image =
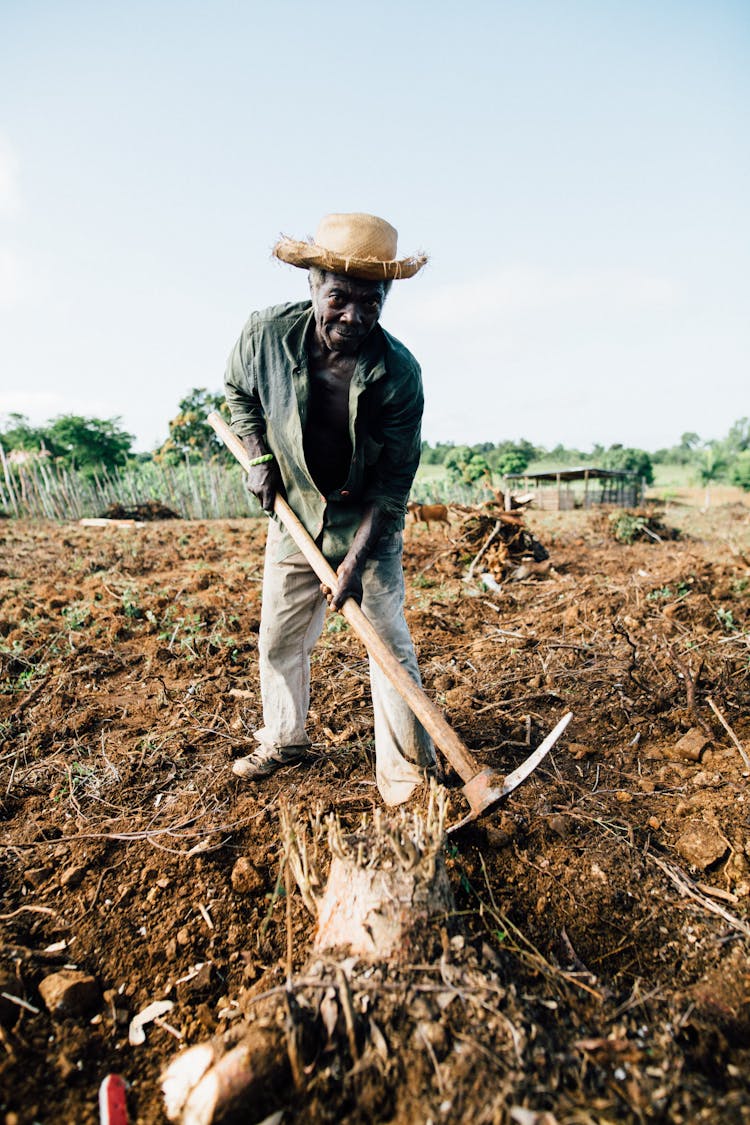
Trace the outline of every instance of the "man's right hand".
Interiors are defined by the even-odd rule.
[[[276,460],[272,460],[250,467],[247,472],[246,487],[256,497],[263,510],[269,513],[273,512],[275,496],[281,489],[281,480]],[[250,458],[253,459],[268,452],[264,445],[256,438],[243,438],[243,444]]]

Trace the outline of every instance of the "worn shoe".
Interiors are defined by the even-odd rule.
[[[272,776],[276,771],[285,766],[296,764],[307,757],[308,746],[296,746],[280,747],[265,745],[261,745],[248,756],[235,760],[232,766],[232,772],[244,780],[256,781]]]

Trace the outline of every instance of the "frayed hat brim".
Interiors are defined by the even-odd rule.
[[[295,240],[284,237],[273,247],[273,254],[282,261],[300,268],[316,267],[323,270],[369,281],[386,281],[406,279],[415,275],[426,263],[429,257],[422,253],[407,258],[385,261],[364,258],[346,257],[312,242]]]

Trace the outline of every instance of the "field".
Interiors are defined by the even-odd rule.
[[[463,580],[471,560],[456,527],[406,528],[407,607],[426,688],[482,763],[512,770],[567,710],[575,717],[544,765],[489,817],[450,836],[446,856],[456,910],[435,923],[436,959],[394,972],[378,966],[353,990],[358,1021],[370,1021],[367,1047],[333,1028],[300,1086],[281,1079],[240,1119],[254,1123],[281,1109],[284,1121],[598,1125],[609,1122],[750,1123],[747,1076],[750,1065],[750,774],[741,755],[750,748],[750,508],[736,496],[703,512],[672,497],[662,520],[680,536],[616,543],[601,513],[529,514],[529,524],[550,553],[550,564],[493,590]],[[0,910],[0,1107],[5,1125],[98,1122],[97,1087],[109,1072],[126,1078],[130,1122],[164,1122],[158,1074],[179,1049],[253,1020],[308,959],[314,924],[296,891],[285,899],[278,807],[337,813],[352,826],[376,806],[366,659],[341,617],[331,615],[313,659],[312,762],[283,771],[262,785],[243,784],[229,772],[233,757],[246,753],[260,717],[256,656],[264,525],[251,521],[169,521],[126,529],[4,519],[0,525],[2,695]],[[128,1041],[129,1020],[156,999],[173,1005],[136,1046]],[[56,1009],[48,979],[70,965],[82,984]],[[465,811],[456,778],[447,770],[451,822]],[[358,970],[346,962],[328,967],[335,981]]]

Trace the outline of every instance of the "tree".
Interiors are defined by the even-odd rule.
[[[707,443],[701,451],[699,460],[696,467],[698,478],[701,484],[705,486],[705,497],[704,508],[707,509],[710,505],[710,485],[722,477],[727,469],[727,462],[715,443]]]
[[[681,435],[680,442],[680,446],[683,450],[692,451],[699,447],[701,444],[701,440],[698,434],[694,432],[686,432]]]
[[[656,452],[652,458],[655,463],[665,463],[685,465],[693,464],[699,456],[703,443],[699,435],[692,431],[686,431],[681,435],[679,444],[665,450]]]
[[[518,447],[513,447],[501,453],[497,458],[494,463],[497,472],[503,475],[511,473],[522,473],[528,466],[530,459],[526,450]]]
[[[750,491],[750,450],[743,450],[737,455],[732,464],[730,470],[730,478],[731,482],[747,491]]]
[[[223,394],[211,392],[205,388],[194,388],[191,392],[179,402],[179,412],[169,423],[169,437],[155,454],[155,459],[173,462],[187,459],[191,461],[204,461],[217,457],[230,463],[233,458],[206,420],[209,413],[217,410],[228,422],[230,413]]]
[[[454,447],[452,442],[444,443],[438,442],[433,448],[428,441],[423,441],[422,445],[421,462],[426,465],[429,464],[434,465],[443,463],[450,450]]]
[[[30,425],[27,418],[20,414],[10,414],[10,426],[2,433],[2,441],[8,448],[32,451],[46,450],[53,458],[72,468],[88,471],[98,468],[111,469],[125,463],[129,457],[134,436],[121,429],[119,417],[104,420],[71,414],[60,415],[44,426],[34,427]]]
[[[124,464],[128,459],[134,439],[133,435],[122,430],[119,417],[104,420],[72,415],[59,415],[49,426],[48,433],[52,453],[66,464],[77,469],[89,470],[100,467],[107,469],[112,469]]]
[[[601,457],[602,467],[608,469],[635,473],[644,480],[646,484],[652,484],[654,479],[653,464],[650,454],[644,450],[636,448],[624,447],[620,444],[613,444]]]
[[[744,417],[735,422],[731,427],[727,436],[722,444],[728,454],[736,454],[750,449],[750,418]]]
[[[469,484],[482,478],[491,481],[491,470],[486,458],[482,454],[474,453],[469,446],[459,446],[451,449],[445,459],[444,464],[450,479],[454,481]]]
[[[20,413],[13,412],[8,415],[8,421],[2,429],[2,444],[8,450],[19,450],[34,452],[45,450],[52,453],[48,431],[42,427],[33,427],[26,416]]]

